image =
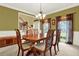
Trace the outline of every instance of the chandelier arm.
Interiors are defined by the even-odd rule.
[[[40,14],[42,11],[42,6],[40,2]]]
[[[43,19],[44,19],[45,15],[43,13],[42,8],[42,4],[40,2],[40,11],[38,15],[37,14],[36,18]]]

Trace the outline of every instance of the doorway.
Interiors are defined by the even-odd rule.
[[[59,21],[58,24],[58,28],[60,31],[60,41],[62,42],[66,42],[66,43],[70,40],[71,34],[72,25],[71,21],[67,20],[63,21]]]
[[[60,36],[60,42],[63,42],[69,44],[73,44],[73,14],[68,14],[64,17],[59,16],[55,18],[58,20],[57,21],[56,28],[56,34],[57,34],[59,30]]]

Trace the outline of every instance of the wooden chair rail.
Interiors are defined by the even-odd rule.
[[[10,36],[6,37],[0,37],[0,47],[3,47],[15,44],[17,43],[16,38],[15,36]]]

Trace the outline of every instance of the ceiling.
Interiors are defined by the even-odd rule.
[[[14,9],[25,12],[31,14],[35,15],[39,13],[40,9],[40,3],[0,3],[0,5]],[[46,14],[54,13],[55,12],[63,10],[69,8],[76,6],[79,6],[79,3],[41,3],[43,13]]]

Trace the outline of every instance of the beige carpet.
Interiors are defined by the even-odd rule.
[[[75,46],[66,44],[64,43],[60,43],[59,45],[60,51],[58,51],[56,56],[79,56],[79,46]],[[0,56],[17,56],[17,48],[18,50],[17,45],[10,45],[12,46],[8,46],[6,47],[0,48]],[[54,57],[54,51],[52,47],[52,54]],[[51,55],[49,53],[49,50],[46,54],[47,56]],[[31,54],[31,56],[32,56],[32,55]]]

